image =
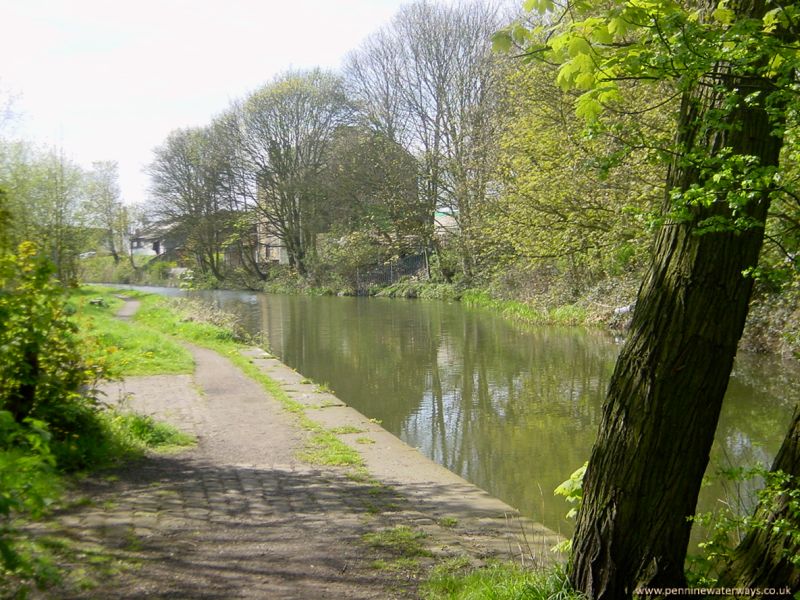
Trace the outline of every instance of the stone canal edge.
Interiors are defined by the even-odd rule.
[[[450,557],[465,557],[477,565],[493,558],[543,564],[553,560],[550,548],[562,539],[541,525],[520,517],[518,511],[435,463],[329,393],[258,348],[242,350],[261,371],[278,383],[291,399],[303,405],[308,418],[326,428],[338,428],[340,438],[364,457],[369,477],[355,477],[351,468],[309,466],[297,458],[311,434],[273,397],[226,358],[210,350],[186,344],[196,363],[194,375],[133,377],[103,386],[108,401],[172,424],[198,438],[197,446],[177,453],[152,454],[127,466],[84,479],[73,492],[78,500],[31,533],[66,536],[73,550],[74,570],[64,586],[35,594],[43,598],[293,598],[415,598],[418,580],[432,564]],[[364,535],[389,530],[402,525],[422,534],[426,552],[411,563],[365,540]],[[136,312],[136,301],[129,301],[119,314],[123,319]]]

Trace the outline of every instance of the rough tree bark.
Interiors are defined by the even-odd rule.
[[[704,221],[714,217],[733,220],[734,215],[724,196],[706,206],[691,206],[688,218],[668,219],[657,235],[651,267],[640,289],[629,337],[620,355],[611,380],[599,433],[584,479],[584,495],[573,542],[573,558],[569,573],[572,584],[593,599],[629,598],[637,587],[685,587],[684,562],[695,506],[751,294],[752,280],[742,273],[756,264],[763,239],[763,226],[699,233]],[[669,191],[705,183],[702,172],[687,158],[694,151],[713,157],[726,147],[736,155],[755,156],[761,166],[777,165],[782,141],[763,104],[740,104],[731,111],[719,110],[729,90],[740,89],[740,98],[759,89],[763,100],[771,84],[766,79],[743,79],[722,65],[683,97],[677,139],[681,151],[669,168],[666,185],[665,215],[674,210]],[[747,216],[755,223],[763,223],[770,202],[767,189],[735,216]],[[763,3],[757,0],[757,6],[738,7],[752,17],[763,12]]]
[[[795,532],[800,531],[800,518],[796,497],[793,503],[788,493],[783,493],[771,503],[763,503],[758,506],[754,515],[754,522],[762,525],[751,530],[736,549],[730,562],[719,578],[721,585],[728,587],[763,588],[789,587],[792,594],[800,590],[800,566],[794,562],[800,554],[800,538]],[[788,491],[797,491],[800,478],[800,406],[795,409],[792,423],[772,466],[772,472],[781,472],[792,477]],[[782,527],[774,526],[782,521]]]

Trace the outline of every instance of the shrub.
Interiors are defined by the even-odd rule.
[[[65,407],[86,402],[87,393],[103,374],[102,363],[87,364],[81,357],[74,324],[67,315],[62,291],[51,277],[51,268],[45,259],[37,255],[37,248],[32,242],[24,242],[19,247],[17,255],[0,255],[0,410],[7,410],[19,424],[29,417],[52,423],[51,419],[62,413]]]
[[[4,572],[11,573],[22,579],[36,576],[36,561],[20,552],[17,546],[17,532],[13,525],[13,517],[21,513],[35,518],[40,516],[49,505],[58,498],[60,491],[59,479],[55,471],[55,457],[51,454],[48,444],[50,437],[46,424],[37,420],[28,418],[19,424],[9,411],[0,411],[0,575]]]

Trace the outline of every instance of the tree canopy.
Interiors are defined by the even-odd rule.
[[[626,598],[642,587],[685,587],[684,560],[694,508],[737,345],[747,314],[753,280],[748,274],[756,267],[770,202],[781,191],[779,161],[789,111],[794,111],[796,60],[799,38],[793,22],[795,6],[769,5],[765,2],[683,5],[670,0],[601,2],[581,1],[559,5],[549,0],[530,0],[525,6],[549,15],[544,24],[531,29],[519,24],[496,37],[500,46],[522,43],[528,55],[559,64],[556,80],[565,89],[579,90],[575,112],[591,123],[622,99],[622,81],[672,82],[681,99],[673,142],[664,158],[668,165],[662,211],[651,263],[639,293],[631,330],[612,377],[600,430],[585,474],[583,502],[574,539],[570,578],[575,587],[592,598]],[[773,554],[765,546],[759,560]]]

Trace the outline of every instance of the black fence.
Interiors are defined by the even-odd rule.
[[[426,258],[425,253],[403,257],[384,264],[361,268],[357,271],[356,280],[357,287],[359,291],[364,291],[373,285],[390,285],[402,278],[427,272]]]

